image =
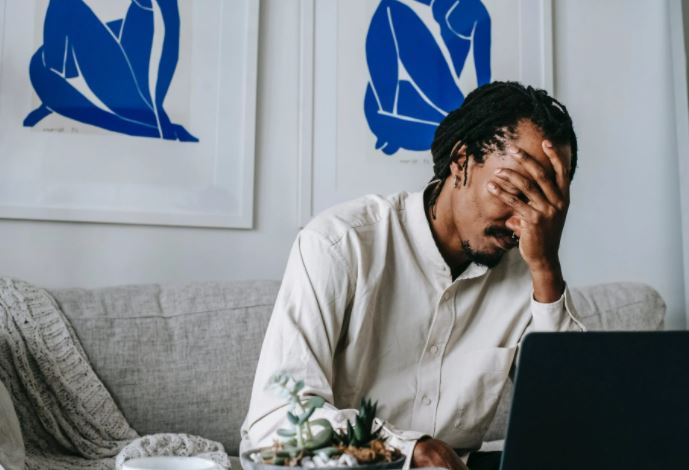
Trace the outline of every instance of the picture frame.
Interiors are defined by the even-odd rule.
[[[157,0],[82,0],[73,11],[49,0],[0,0],[0,159],[3,169],[0,179],[0,218],[103,223],[158,225],[250,229],[253,225],[254,167],[259,0],[207,1],[178,0],[175,11],[164,10]],[[110,54],[118,48],[122,50],[138,93],[126,95],[122,80],[109,82],[103,71],[119,78],[121,54]],[[54,50],[64,51],[65,61],[56,65]],[[81,28],[69,26],[78,19]],[[149,60],[137,67],[138,61]]]
[[[672,61],[676,132],[676,137],[681,215],[680,219],[682,236],[683,252],[685,311],[685,321],[689,326],[689,272],[689,190],[686,185],[689,181],[689,89],[687,65],[687,52],[689,48],[689,34],[687,30],[689,17],[689,6],[683,4],[682,0],[673,0],[669,3],[670,21],[670,34]]]
[[[364,150],[364,144],[370,150],[377,141],[366,127],[362,103],[366,85],[364,40],[365,28],[379,0],[343,0],[327,1],[301,0],[300,71],[300,134],[299,167],[300,174],[299,223],[303,226],[316,214],[332,205],[370,193],[387,194],[403,190],[420,191],[433,173],[430,151],[400,151],[391,156],[375,151]],[[500,26],[512,21],[519,30],[507,39],[501,37],[500,48],[511,41],[518,50],[518,59],[509,66],[499,67],[494,56],[491,60],[496,73],[491,79],[516,80],[553,93],[552,20],[552,0],[486,1],[494,21],[493,37]],[[400,0],[420,12],[429,3],[423,0]],[[499,17],[495,12],[498,7],[510,10],[510,18]],[[476,87],[461,76],[457,81],[469,91]],[[337,89],[353,83],[354,87],[346,94]],[[345,1],[349,11],[342,10]],[[338,109],[344,104],[347,110]]]

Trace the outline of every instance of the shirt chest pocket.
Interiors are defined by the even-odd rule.
[[[517,347],[479,349],[465,352],[453,366],[457,367],[457,391],[455,407],[456,412],[455,416],[454,427],[468,437],[480,438],[485,433],[495,414],[500,397],[508,378],[514,360]]]

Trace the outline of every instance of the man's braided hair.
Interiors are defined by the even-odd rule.
[[[505,150],[506,139],[515,137],[516,127],[521,120],[527,119],[537,126],[546,138],[556,145],[569,144],[572,152],[571,159],[570,178],[573,177],[577,162],[577,142],[571,119],[565,106],[542,90],[524,86],[516,82],[502,82],[496,81],[476,89],[467,95],[461,107],[449,113],[437,127],[431,149],[434,165],[434,176],[432,181],[443,181],[451,174],[450,164],[458,158],[457,151],[463,143],[466,147],[467,160],[463,167],[464,175],[463,184],[467,184],[468,168],[468,159],[473,158],[475,162],[482,163],[487,152]],[[443,184],[437,184],[429,198],[429,206],[434,206]]]

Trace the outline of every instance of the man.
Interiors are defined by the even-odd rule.
[[[402,193],[386,197],[370,196],[338,206],[318,216],[300,232],[292,250],[259,361],[249,412],[242,429],[242,449],[269,444],[285,416],[284,403],[263,388],[274,371],[283,370],[305,381],[304,393],[322,396],[330,406],[320,412],[337,426],[353,416],[362,396],[379,400],[379,416],[385,420],[385,433],[408,457],[406,465],[447,467],[453,470],[485,468],[470,452],[479,448],[514,362],[519,343],[528,331],[580,330],[560,269],[558,248],[569,202],[569,185],[576,166],[577,144],[571,121],[565,107],[542,91],[511,82],[494,82],[470,92],[462,106],[449,114],[437,128],[432,149],[435,177],[422,193]]]

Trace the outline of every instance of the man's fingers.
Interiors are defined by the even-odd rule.
[[[498,181],[490,181],[487,186],[488,191],[514,210],[523,219],[532,224],[538,224],[541,220],[543,216],[541,213],[521,200],[515,195],[511,194],[501,187],[501,183]]]
[[[495,171],[495,176],[505,182],[502,186],[505,190],[518,197],[533,207],[541,212],[545,212],[552,207],[537,184],[532,180],[510,169],[502,168]],[[511,189],[513,188],[519,189],[516,195]]]
[[[508,180],[503,178],[500,178],[501,187],[507,192],[518,197],[526,199],[525,195],[523,194],[521,190],[514,185]],[[501,176],[496,174],[496,178],[497,177]],[[525,199],[524,202],[528,202]]]
[[[563,160],[563,156],[559,155],[552,143],[548,140],[544,140],[542,143],[542,147],[546,156],[548,157],[555,171],[557,185],[561,192],[565,197],[569,197],[570,173],[571,162],[567,162],[567,165]]]
[[[538,185],[540,189],[550,204],[555,207],[561,207],[566,200],[562,191],[557,183],[556,174],[554,179],[552,173],[532,157],[522,150],[515,147],[507,148],[510,153],[520,165],[533,179]],[[553,171],[556,168],[552,167]]]
[[[412,465],[415,467],[439,467],[451,470],[467,470],[467,468],[451,447],[442,441],[431,438],[428,438],[418,441],[414,449],[412,459]]]

